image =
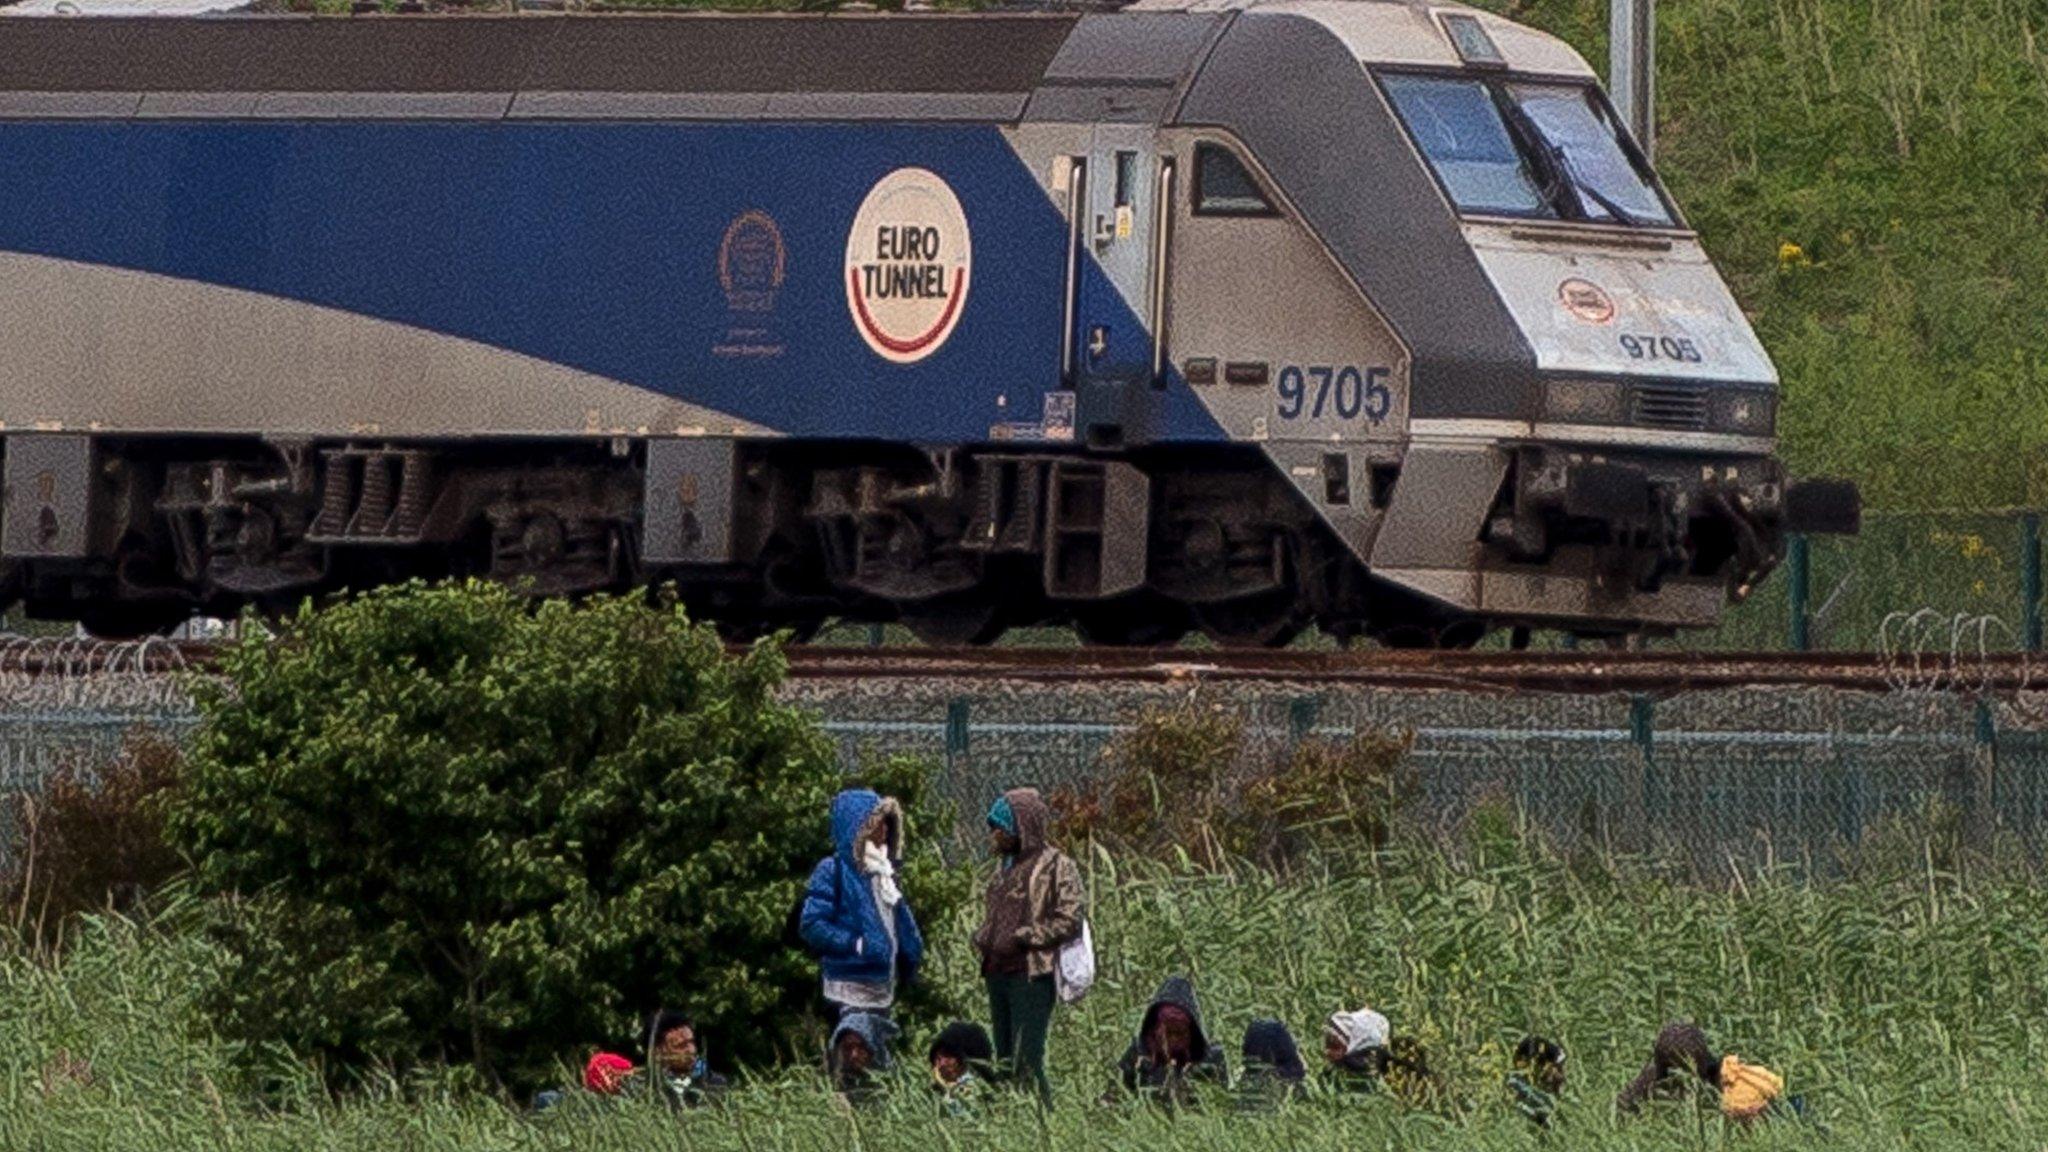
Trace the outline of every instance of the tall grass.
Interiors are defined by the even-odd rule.
[[[1559,859],[1498,838],[1461,858],[1404,850],[1346,872],[1316,871],[1284,882],[1254,869],[1195,874],[1095,855],[1089,870],[1103,981],[1088,1001],[1056,1019],[1052,1063],[1060,1106],[1044,1125],[1025,1107],[1000,1103],[974,1121],[940,1121],[913,1071],[883,1108],[851,1115],[838,1108],[809,1070],[754,1076],[726,1110],[676,1117],[629,1108],[573,1108],[535,1118],[441,1077],[384,1080],[332,1099],[281,1054],[250,1063],[211,1033],[195,1008],[216,959],[175,912],[150,929],[112,918],[89,921],[60,960],[44,964],[15,948],[0,958],[0,1147],[11,1148],[985,1148],[1527,1148],[1534,1139],[1498,1094],[1507,1051],[1526,1029],[1558,1036],[1573,1053],[1564,1118],[1570,1148],[1810,1147],[2037,1150],[2047,1127],[2048,987],[2048,894],[2019,876],[1958,877],[1903,856],[1894,876],[1821,887],[1769,872],[1742,875],[1716,891],[1675,883],[1640,863]],[[1160,977],[1177,970],[1194,976],[1214,1031],[1233,1046],[1252,1016],[1278,1015],[1312,1043],[1316,1023],[1333,1008],[1371,1003],[1429,1045],[1457,1092],[1446,1115],[1402,1110],[1390,1100],[1312,1101],[1276,1115],[1243,1116],[1226,1107],[1172,1121],[1135,1108],[1096,1105],[1139,1009]],[[1732,1134],[1707,1107],[1671,1103],[1628,1125],[1611,1118],[1611,1097],[1639,1065],[1661,1020],[1695,1017],[1721,1045],[1784,1071],[1825,1123]],[[965,1004],[979,1000],[962,922],[934,927],[933,979]]]

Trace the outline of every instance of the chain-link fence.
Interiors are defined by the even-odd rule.
[[[1851,856],[1885,828],[1927,819],[1932,806],[1978,843],[2002,833],[2031,851],[2048,846],[2048,692],[1984,697],[1950,668],[1943,676],[1884,693],[1782,688],[1689,692],[1664,697],[1467,690],[1398,690],[1306,684],[1106,681],[1086,684],[928,680],[803,680],[786,687],[788,697],[818,714],[850,771],[877,754],[911,753],[940,764],[942,791],[970,836],[986,803],[1002,788],[1083,789],[1102,775],[1102,750],[1150,709],[1182,707],[1225,709],[1243,719],[1246,758],[1279,756],[1298,740],[1339,739],[1371,727],[1414,734],[1408,764],[1421,788],[1407,815],[1429,828],[1454,834],[1479,807],[1496,804],[1521,813],[1555,843],[1676,852],[1702,868],[1774,860],[1831,865]],[[14,672],[0,646],[0,795],[32,790],[58,765],[102,763],[137,729],[180,735],[195,719],[181,679],[143,670],[143,661],[91,657],[89,671]]]
[[[1921,829],[1940,823],[1986,843],[1995,831],[2032,851],[2048,842],[2048,696],[2031,693],[1999,701],[1956,690],[1865,693],[1818,689],[1750,689],[1689,693],[1668,697],[1363,689],[1332,691],[1309,685],[1175,687],[1116,683],[1076,689],[1020,683],[1000,687],[894,683],[879,691],[803,684],[793,690],[824,716],[849,767],[877,754],[910,753],[944,762],[943,787],[967,829],[999,790],[1026,783],[1046,789],[1083,789],[1102,772],[1102,749],[1147,709],[1189,707],[1230,709],[1245,719],[1246,757],[1272,757],[1299,740],[1343,738],[1368,727],[1414,734],[1408,763],[1422,789],[1407,816],[1428,828],[1452,835],[1484,804],[1515,810],[1554,843],[1674,853],[1708,870],[1727,862],[1797,862],[1831,870],[1888,828]]]

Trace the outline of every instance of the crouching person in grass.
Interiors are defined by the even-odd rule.
[[[1016,1085],[1035,1090],[1042,1105],[1050,1107],[1053,1099],[1045,1065],[1049,1028],[1057,1001],[1054,972],[1061,947],[1081,935],[1085,893],[1077,865],[1046,840],[1051,812],[1036,789],[1024,788],[1008,791],[994,802],[987,818],[991,848],[1000,863],[985,892],[984,917],[973,938],[989,995],[996,1056]]]
[[[1555,1042],[1538,1036],[1527,1036],[1519,1043],[1513,1055],[1512,1067],[1505,1080],[1506,1093],[1510,1101],[1524,1117],[1539,1129],[1549,1129],[1557,1109],[1557,1099],[1565,1081],[1565,1050]]]
[[[694,1021],[684,1013],[664,1010],[650,1017],[648,1032],[648,1065],[652,1072],[651,1081],[662,1099],[674,1108],[694,1108],[718,1100],[728,1086],[727,1078],[710,1070]]]
[[[1273,1019],[1258,1019],[1248,1026],[1242,1045],[1242,1074],[1237,1090],[1238,1107],[1244,1111],[1269,1111],[1293,1100],[1301,1094],[1306,1078],[1306,1068],[1295,1039],[1284,1023]]]
[[[1340,1095],[1360,1095],[1378,1092],[1386,1069],[1391,1027],[1385,1016],[1367,1007],[1355,1011],[1333,1013],[1326,1021],[1323,1038],[1324,1073],[1322,1078],[1327,1090]]]
[[[950,1116],[972,1115],[992,1080],[993,1048],[987,1031],[977,1024],[965,1021],[955,1021],[942,1030],[927,1052],[933,1090],[939,1098],[943,1112]]]
[[[1208,1039],[1190,980],[1176,976],[1164,981],[1141,1019],[1139,1032],[1118,1064],[1123,1092],[1170,1109],[1197,1105],[1198,1086],[1206,1084],[1220,1089],[1229,1084],[1228,1065],[1223,1049]]]
[[[838,1098],[848,1105],[862,1107],[879,1103],[885,1095],[884,1076],[892,1066],[890,1044],[898,1031],[893,1022],[879,1013],[852,1011],[843,1016],[830,1038],[827,1055],[827,1071]]]
[[[627,1057],[613,1052],[600,1051],[593,1054],[585,1064],[582,1079],[582,1089],[589,1099],[598,1100],[621,1096],[630,1082],[640,1072]],[[561,1105],[570,1098],[570,1093],[559,1088],[537,1092],[532,1105],[534,1112],[541,1112]]]
[[[1716,1053],[1700,1028],[1690,1023],[1672,1023],[1661,1029],[1653,1046],[1651,1060],[1617,1098],[1616,1107],[1624,1115],[1636,1114],[1645,1100],[1682,1090],[1683,1077],[1689,1073],[1717,1093],[1722,1115],[1744,1126],[1766,1117],[1796,1118],[1804,1115],[1804,1100],[1785,1097],[1783,1077],[1761,1065],[1748,1063],[1731,1053]]]

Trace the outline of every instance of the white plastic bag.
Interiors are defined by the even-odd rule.
[[[1096,975],[1096,959],[1090,926],[1084,918],[1079,935],[1060,947],[1055,970],[1055,979],[1057,995],[1062,1003],[1073,1004],[1081,1000],[1092,986]]]

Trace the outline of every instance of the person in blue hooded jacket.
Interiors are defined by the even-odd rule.
[[[842,1014],[856,1011],[886,1013],[893,1006],[897,981],[912,982],[923,956],[923,942],[916,920],[898,885],[897,870],[901,860],[903,821],[898,802],[865,789],[843,791],[832,801],[829,824],[836,852],[818,863],[810,876],[800,918],[800,935],[807,946],[820,957],[824,997]]]

